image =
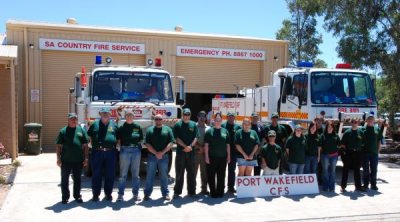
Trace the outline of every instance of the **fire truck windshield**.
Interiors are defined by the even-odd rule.
[[[372,86],[372,82],[368,74],[359,73],[343,72],[311,72],[311,99],[312,103],[317,104],[343,104],[366,105],[376,105],[376,102],[374,90]]]
[[[93,80],[91,92],[92,92],[92,101],[118,101],[141,102],[152,102],[156,101],[163,102],[173,102],[173,96],[170,78],[168,74],[162,73],[157,73],[113,71],[96,71],[93,76]]]

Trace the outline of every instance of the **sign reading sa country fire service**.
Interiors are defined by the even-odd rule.
[[[237,198],[255,197],[278,196],[296,195],[309,194],[315,194],[319,193],[319,190],[316,175],[314,174],[300,174],[296,175],[287,175],[265,176],[255,176],[237,177],[236,181],[237,189]]]
[[[197,57],[216,58],[236,59],[251,60],[265,60],[265,51],[260,50],[242,49],[217,48],[200,47],[184,46],[177,46],[177,56]]]
[[[40,38],[39,43],[39,48],[43,50],[55,50],[68,51],[91,52],[113,53],[128,54],[145,54],[145,44],[129,43],[102,42],[92,41],[70,40],[56,39],[52,39]]]

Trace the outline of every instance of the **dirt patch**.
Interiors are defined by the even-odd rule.
[[[7,164],[9,165],[0,165],[0,210],[8,193],[8,192],[10,189],[14,179],[16,171],[16,167],[11,164]]]

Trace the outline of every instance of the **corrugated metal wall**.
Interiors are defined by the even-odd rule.
[[[60,128],[66,125],[66,116],[68,112],[69,102],[68,100],[69,88],[73,87],[74,77],[76,73],[81,71],[81,67],[85,66],[89,72],[93,67],[95,56],[100,53],[85,53],[53,51],[42,51],[41,63],[42,71],[42,102],[43,106],[42,110],[43,122],[43,147],[45,148],[54,147],[55,139]],[[145,61],[144,55],[139,55],[103,54],[103,59],[107,56],[111,56],[114,64],[127,64],[144,65]]]
[[[236,93],[235,85],[239,86],[240,90],[246,87],[254,87],[255,85],[260,83],[261,63],[263,62],[251,60],[223,59],[179,57],[177,60],[177,75],[184,76],[186,80],[187,92],[194,93]]]

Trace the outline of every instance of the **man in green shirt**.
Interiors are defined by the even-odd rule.
[[[287,139],[288,135],[286,128],[282,125],[278,123],[279,119],[279,115],[277,112],[273,112],[271,116],[271,124],[265,127],[265,134],[271,130],[274,130],[276,133],[276,138],[275,142],[282,148],[283,148]],[[281,174],[282,174],[285,162],[285,161],[284,157],[280,163],[279,172]]]
[[[348,177],[348,173],[351,165],[354,171],[354,179],[355,189],[358,191],[365,191],[364,187],[361,186],[361,181],[360,170],[362,158],[362,144],[363,132],[361,128],[358,128],[358,119],[354,117],[351,121],[351,128],[346,130],[342,137],[341,143],[344,149],[344,152],[341,157],[343,164],[342,176],[341,185],[341,192],[346,192],[347,183]]]
[[[173,129],[175,139],[177,144],[177,148],[175,161],[176,179],[174,189],[174,198],[178,198],[182,192],[184,180],[184,174],[186,169],[187,177],[187,185],[188,195],[192,197],[196,197],[196,189],[195,166],[195,145],[199,136],[197,126],[195,122],[190,120],[191,116],[191,112],[189,108],[185,108],[183,111],[183,115],[181,120],[176,123]]]
[[[145,144],[149,152],[147,162],[147,174],[144,191],[144,200],[148,201],[153,190],[154,178],[156,173],[157,167],[160,176],[161,194],[162,192],[163,199],[168,201],[170,200],[168,186],[168,165],[169,161],[168,152],[172,147],[174,140],[172,129],[170,127],[163,125],[163,119],[162,115],[158,114],[154,117],[155,125],[149,127],[146,132],[145,140]]]
[[[80,192],[81,190],[81,179],[82,167],[85,166],[86,167],[88,163],[88,136],[85,130],[78,125],[77,116],[75,113],[68,113],[68,125],[61,129],[56,140],[57,165],[61,168],[61,180],[62,202],[64,204],[68,203],[68,200],[70,196],[69,185],[69,176],[72,171],[73,177],[73,196],[78,203],[83,203]]]
[[[234,189],[235,183],[235,176],[236,164],[237,160],[236,160],[238,152],[236,151],[235,142],[234,144],[235,137],[235,133],[242,128],[241,127],[241,126],[235,123],[235,114],[232,112],[228,112],[227,115],[227,121],[223,122],[221,126],[226,129],[229,133],[230,141],[230,150],[231,148],[230,155],[230,161],[228,165],[228,179],[227,184],[229,193],[234,193],[237,191]]]
[[[225,181],[225,175],[227,163],[229,163],[231,159],[230,154],[231,151],[230,146],[230,142],[229,133],[226,129],[221,127],[222,118],[221,113],[216,113],[214,121],[214,127],[208,130],[205,135],[204,142],[205,161],[207,165],[206,169],[207,169],[208,182],[210,190],[210,196],[213,198],[219,198],[223,197],[224,193]],[[217,178],[217,183],[215,183],[215,178]]]
[[[143,134],[141,126],[134,122],[134,114],[132,110],[127,110],[125,113],[125,122],[119,129],[117,134],[117,138],[119,142],[120,146],[119,160],[120,164],[120,169],[119,188],[117,201],[122,201],[124,195],[125,185],[129,168],[131,172],[133,200],[140,201],[140,198],[138,194],[140,183],[139,171],[140,167],[141,153],[143,137]]]
[[[268,143],[263,146],[260,153],[261,158],[262,162],[263,175],[279,175],[279,169],[280,163],[284,155],[284,152],[280,146],[275,143],[276,133],[274,130],[269,130],[267,136],[268,134]]]
[[[382,138],[382,133],[379,127],[375,125],[375,119],[373,114],[370,114],[367,118],[367,124],[364,128],[363,143],[364,147],[363,148],[363,187],[367,190],[371,182],[371,189],[378,190],[377,183],[378,156],[381,148],[380,142]]]
[[[198,119],[197,126],[199,134],[199,137],[195,146],[195,153],[196,151],[195,160],[195,178],[197,178],[197,174],[200,168],[201,184],[201,194],[208,195],[209,193],[207,190],[207,178],[206,167],[204,151],[204,140],[205,134],[210,128],[206,123],[207,118],[206,115],[207,115],[205,111],[200,111],[197,116]]]
[[[99,196],[101,192],[102,182],[102,173],[104,168],[105,173],[104,180],[104,187],[105,199],[112,202],[112,191],[114,183],[115,175],[115,171],[117,156],[117,148],[116,150],[117,139],[116,137],[118,129],[117,124],[110,120],[111,111],[110,108],[102,108],[99,113],[100,115],[100,119],[93,122],[88,131],[88,133],[92,147],[91,160],[91,166],[93,174],[92,177],[92,192],[93,196],[92,201],[96,202],[99,201]]]

